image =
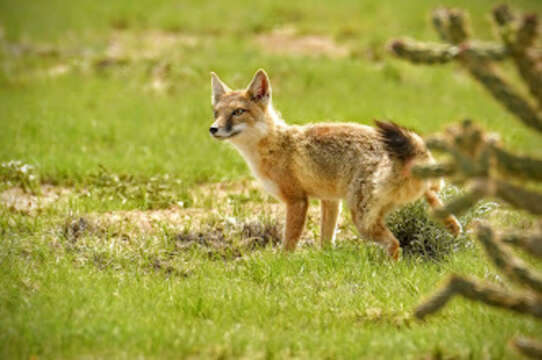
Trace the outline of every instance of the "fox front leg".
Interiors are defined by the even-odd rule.
[[[334,245],[334,237],[337,220],[340,212],[340,201],[330,200],[321,200],[321,244],[322,248],[330,247]]]
[[[294,251],[301,235],[305,224],[308,207],[308,200],[307,198],[286,202],[286,222],[283,246],[283,250],[289,252]]]

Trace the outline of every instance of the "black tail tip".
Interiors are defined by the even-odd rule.
[[[386,149],[390,155],[396,157],[404,162],[412,158],[416,155],[416,149],[408,130],[393,122],[375,120],[376,127],[382,141]]]

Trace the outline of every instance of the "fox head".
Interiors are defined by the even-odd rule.
[[[211,73],[212,81],[212,104],[214,112],[214,121],[209,130],[211,135],[215,138],[221,140],[229,140],[235,143],[248,141],[251,139],[256,140],[265,136],[276,120],[274,114],[271,103],[271,87],[269,79],[265,71],[260,69],[256,73],[251,82],[245,90],[233,91],[219,79],[215,73]]]

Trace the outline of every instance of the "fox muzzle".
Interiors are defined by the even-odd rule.
[[[215,138],[221,140],[228,139],[241,133],[244,128],[243,126],[236,126],[230,127],[228,130],[228,127],[220,127],[213,124],[209,129],[210,134]]]

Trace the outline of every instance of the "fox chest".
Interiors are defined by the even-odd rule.
[[[257,154],[252,153],[247,151],[242,151],[240,148],[240,152],[247,164],[251,171],[253,175],[260,183],[263,187],[266,192],[278,199],[282,198],[281,197],[280,188],[278,182],[269,175],[267,174],[273,173],[273,166],[269,164],[269,162],[262,158]]]

